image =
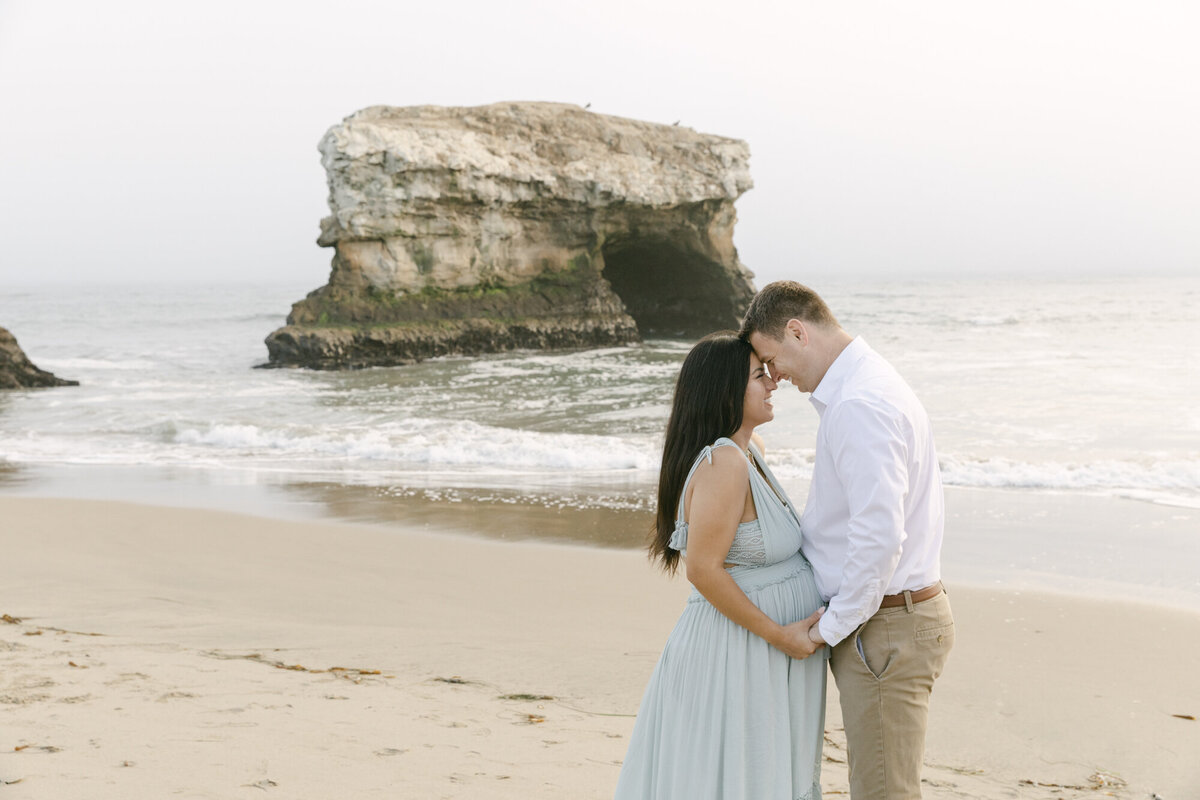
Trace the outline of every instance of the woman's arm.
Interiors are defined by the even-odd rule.
[[[821,647],[809,639],[808,630],[821,615],[823,608],[805,620],[781,626],[756,607],[723,567],[745,506],[749,490],[747,462],[734,448],[722,447],[713,450],[712,465],[702,463],[693,477],[691,502],[685,515],[689,522],[686,564],[686,577],[706,599],[723,614],[793,658],[803,659]]]

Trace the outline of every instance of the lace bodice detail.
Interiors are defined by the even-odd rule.
[[[757,519],[749,523],[740,524],[725,560],[727,563],[754,566],[764,566],[767,562],[767,551],[765,545],[765,540],[761,525]]]
[[[725,559],[726,563],[742,566],[764,566],[790,557],[798,551],[800,542],[799,522],[782,500],[783,492],[771,477],[771,485],[752,463],[749,470],[749,478],[759,519],[739,524],[729,551]],[[738,447],[732,440],[722,438],[704,448],[697,457],[687,477],[680,497],[675,527],[668,546],[686,555],[688,524],[684,519],[684,506],[688,487],[696,469],[703,460],[712,463],[712,450],[724,446]],[[770,475],[763,464],[763,470]]]
[[[753,566],[764,566],[767,562],[767,555],[764,538],[759,519],[739,524],[725,561],[730,564]],[[688,523],[678,520],[669,543],[670,547],[686,555]]]

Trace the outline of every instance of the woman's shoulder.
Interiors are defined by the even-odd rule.
[[[730,439],[720,439],[703,449],[698,457],[699,461],[695,476],[700,479],[702,475],[708,475],[719,478],[728,477],[745,477],[748,473],[748,463],[740,447]]]

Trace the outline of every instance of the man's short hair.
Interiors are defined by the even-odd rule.
[[[782,339],[787,321],[793,318],[827,327],[840,325],[826,304],[816,292],[796,281],[775,281],[762,288],[753,298],[742,323],[740,334],[744,339],[757,332],[776,340]]]

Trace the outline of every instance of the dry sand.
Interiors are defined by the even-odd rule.
[[[0,612],[11,619],[0,627],[0,800],[11,798],[601,798],[611,796],[642,689],[688,590],[683,581],[663,578],[637,552],[476,538],[362,525],[290,522],[223,513],[89,501],[0,498]],[[951,583],[959,640],[933,700],[924,794],[931,798],[1200,798],[1200,720],[1200,695],[1194,675],[1200,649],[1200,615],[1189,611],[1070,597],[976,589]],[[831,685],[824,783],[826,797],[845,796],[846,780],[837,702]]]

